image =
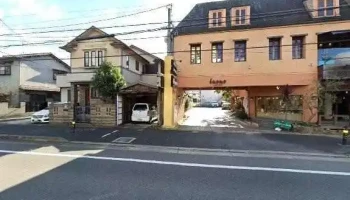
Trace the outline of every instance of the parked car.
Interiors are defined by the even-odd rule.
[[[219,103],[217,102],[210,102],[211,107],[219,107]]]
[[[155,106],[151,107],[151,105],[147,103],[137,103],[133,106],[131,120],[133,122],[146,122],[151,123],[157,116],[157,112]]]
[[[230,110],[231,106],[232,105],[228,102],[223,102],[222,105],[222,110]]]
[[[44,109],[34,113],[33,115],[32,113],[31,119],[31,123],[48,123],[49,121],[49,109],[47,108]]]

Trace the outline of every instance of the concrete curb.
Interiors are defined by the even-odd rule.
[[[37,136],[32,136],[16,135],[0,134],[0,140],[18,140],[25,141],[42,142],[67,142],[69,141],[63,138],[57,137]]]
[[[309,159],[322,160],[343,159],[340,161],[350,162],[350,155],[344,154],[328,154],[324,153],[304,152],[278,151],[252,150],[226,149],[195,148],[186,147],[166,146],[143,145],[137,144],[121,144],[102,142],[69,141],[63,138],[55,137],[26,136],[0,134],[0,140],[19,141],[31,142],[46,143],[56,143],[62,145],[88,145],[98,147],[102,147],[108,149],[122,150],[141,151],[147,152],[168,153],[180,154],[195,155],[207,155],[218,156],[241,157],[247,157],[270,158],[279,158],[300,159]]]
[[[10,118],[0,119],[0,122],[10,121],[21,120],[29,119],[32,117],[20,117],[16,118]]]

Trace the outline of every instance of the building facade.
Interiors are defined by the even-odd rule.
[[[5,56],[0,58],[0,93],[4,94],[9,96],[9,106],[14,107],[18,107],[22,101],[26,103],[26,112],[37,111],[47,107],[48,102],[60,102],[60,89],[57,85],[57,74],[65,74],[70,72],[70,66],[52,54],[50,53],[41,53],[39,54],[27,54],[15,56]]]
[[[197,4],[174,30],[174,54],[179,70],[178,76],[179,88],[184,90],[205,89],[223,89],[244,90],[243,94],[247,104],[247,112],[251,118],[262,117],[284,119],[299,121],[314,122],[318,121],[317,110],[318,55],[319,38],[321,34],[334,31],[347,31],[350,26],[350,8],[349,1],[343,0],[282,0],[278,1],[272,0],[241,0],[237,1],[222,1]],[[289,100],[287,104],[284,99],[285,95]]]
[[[142,50],[135,46],[130,47],[121,41],[115,38],[113,34],[108,34],[93,26],[61,48],[65,50],[71,54],[71,64],[72,72],[65,75],[58,76],[58,85],[61,89],[61,94],[62,102],[68,109],[64,112],[64,106],[57,105],[56,118],[58,122],[63,119],[58,115],[68,115],[67,121],[74,120],[78,122],[86,122],[99,125],[105,122],[105,126],[116,125],[130,121],[131,117],[131,110],[133,105],[138,102],[149,103],[153,105],[157,105],[158,84],[157,69],[152,69],[160,66],[161,60],[152,58],[152,56],[145,53],[136,53]],[[92,87],[91,82],[96,70],[103,62],[109,62],[120,68],[121,73],[126,81],[126,85],[121,92],[115,103],[109,104],[101,100],[97,90]],[[57,111],[61,108],[62,112]]]

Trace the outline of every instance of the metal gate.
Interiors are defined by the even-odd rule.
[[[75,120],[76,122],[85,123],[89,123],[91,118],[90,111],[90,106],[75,106]]]

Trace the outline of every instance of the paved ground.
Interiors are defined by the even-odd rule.
[[[59,200],[63,199],[70,200],[149,199],[175,199],[237,199],[263,199],[278,200],[282,199],[305,200],[347,199],[350,195],[350,164],[349,160],[305,159],[285,157],[281,158],[271,158],[243,156],[212,156],[208,155],[165,153],[120,150],[78,145],[58,145],[54,146],[44,145],[0,142],[0,200],[32,200],[42,199]]]
[[[186,112],[187,119],[183,122],[183,126],[207,127],[220,128],[239,128],[241,129],[245,127],[239,122],[240,121],[235,119],[231,116],[230,111],[226,110],[222,110],[221,107],[217,108],[197,107],[195,107]]]
[[[245,129],[241,129],[240,132],[224,133],[218,133],[211,131],[204,131],[200,132],[194,131],[168,130],[158,130],[151,127],[147,124],[136,124],[114,128],[77,128],[75,134],[69,126],[55,126],[48,124],[24,124],[0,123],[0,137],[5,134],[10,135],[49,137],[58,137],[63,138],[69,141],[81,141],[111,143],[118,143],[129,142],[133,144],[186,147],[224,149],[277,151],[300,152],[323,153],[350,154],[350,146],[340,146],[341,139],[337,138],[322,136],[312,136],[268,133],[249,132]],[[128,141],[119,139],[129,137],[131,140]]]

